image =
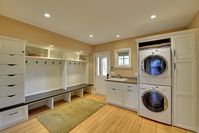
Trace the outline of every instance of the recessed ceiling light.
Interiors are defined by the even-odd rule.
[[[50,18],[51,17],[49,13],[45,13],[44,15],[46,18]]]
[[[50,45],[50,47],[54,47],[54,45]]]
[[[94,37],[92,36],[94,35],[89,35],[90,38]]]
[[[116,35],[117,38],[121,37],[119,36],[121,35]]]
[[[154,15],[153,15],[149,18],[154,19],[158,16]]]

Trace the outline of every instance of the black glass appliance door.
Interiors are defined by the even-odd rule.
[[[142,101],[145,107],[151,111],[154,112],[161,112],[165,110],[168,106],[168,102],[165,96],[162,94],[156,91],[150,90],[152,91],[149,91],[143,94],[142,99]]]
[[[148,56],[148,57],[144,59],[143,63],[144,63],[143,67],[145,68],[141,70],[145,71],[144,72],[152,76],[158,76],[162,74],[166,71],[167,67],[167,62],[163,57],[156,55],[151,55],[153,56]]]

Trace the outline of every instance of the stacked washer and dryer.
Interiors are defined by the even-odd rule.
[[[144,43],[139,45],[139,83],[140,85],[139,114],[144,117],[157,121],[168,124],[171,124],[171,98],[172,86],[171,77],[172,77],[171,73],[172,69],[171,56],[171,51],[170,38],[169,40],[157,41],[160,42],[166,42],[166,43],[155,44],[157,42]]]

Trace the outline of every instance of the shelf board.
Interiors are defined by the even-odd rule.
[[[65,59],[59,58],[53,58],[45,57],[31,56],[26,56],[26,58],[33,59],[41,59],[54,60],[60,60],[65,61]]]
[[[68,61],[75,62],[83,62],[87,63],[89,61],[79,60],[69,60],[61,58],[52,58],[46,57],[32,56],[25,56],[26,58],[31,59],[41,59],[54,60]]]
[[[89,61],[81,60],[68,60],[66,61],[77,62],[83,62],[87,63]]]

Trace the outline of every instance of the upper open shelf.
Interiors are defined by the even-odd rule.
[[[26,53],[25,51],[26,57],[26,58],[39,59],[43,59],[60,60],[65,60],[76,61],[80,61],[87,62],[88,60],[88,55],[86,54],[82,54],[77,52],[67,51],[62,49],[51,47],[43,46],[36,44],[31,43],[27,43],[26,48]]]

